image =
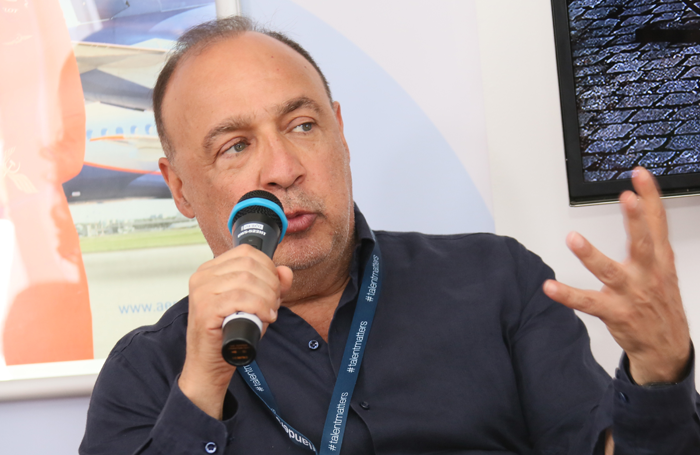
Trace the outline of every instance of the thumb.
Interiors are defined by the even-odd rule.
[[[277,271],[280,282],[280,292],[282,297],[290,290],[292,285],[293,279],[293,272],[289,267],[285,266],[277,266]]]

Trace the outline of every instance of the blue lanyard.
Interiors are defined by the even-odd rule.
[[[277,412],[278,406],[256,362],[238,369],[242,377],[248,385],[271,411],[283,429],[293,442],[312,451],[318,455],[327,455],[340,452],[349,410],[349,405],[355,388],[367,341],[376,309],[381,287],[381,256],[379,247],[375,238],[375,244],[371,255],[365,267],[359,295],[347,341],[338,373],[323,431],[320,453],[312,442],[281,418]]]

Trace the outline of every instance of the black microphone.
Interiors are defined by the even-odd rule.
[[[229,218],[228,227],[233,236],[233,246],[248,244],[263,252],[271,258],[273,257],[277,244],[283,240],[287,227],[287,220],[281,203],[277,197],[267,191],[257,190],[245,194],[234,207]],[[222,349],[222,356],[230,364],[236,366],[244,366],[249,364],[255,359],[257,347],[262,331],[262,321],[255,315],[242,312],[237,312],[225,318],[222,327],[223,334]]]

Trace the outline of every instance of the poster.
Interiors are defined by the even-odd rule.
[[[6,51],[31,42],[38,68],[31,70],[45,78],[54,75],[45,90],[21,92],[8,88],[27,85],[22,76],[2,86],[3,93],[16,91],[15,105],[35,105],[33,114],[7,122],[5,110],[0,111],[4,172],[0,187],[4,193],[0,217],[0,312],[3,339],[0,382],[36,378],[96,373],[116,341],[134,328],[155,322],[171,305],[186,295],[189,275],[212,255],[195,222],[178,213],[158,172],[157,161],[162,155],[150,106],[150,92],[169,48],[185,29],[216,17],[216,3],[202,0],[60,0],[53,9],[15,2],[26,19],[22,30],[2,33],[2,64],[10,60]],[[369,47],[358,23],[370,2],[334,6],[329,12],[326,1],[265,0],[240,2],[240,12],[273,29],[281,30],[308,49],[328,77],[334,97],[343,105],[346,137],[350,146],[355,199],[374,229],[415,230],[436,234],[493,230],[474,2],[450,2],[437,6],[433,21],[428,21],[416,2],[388,2],[378,16],[363,19],[383,21],[388,29]],[[31,194],[18,187],[17,179],[27,168],[27,148],[19,149],[12,131],[41,129],[48,120],[35,121],[48,103],[53,107],[55,126],[35,151],[40,158],[61,158],[47,165],[48,187]],[[40,268],[28,263],[30,258],[71,286],[62,298],[55,288],[46,289],[42,298],[31,294],[18,306],[17,297],[34,281],[44,283],[50,279],[32,276]],[[67,346],[80,349],[68,355],[69,349],[56,349],[48,336],[56,330],[37,330],[37,320],[52,328],[61,322]],[[436,32],[421,34],[422,49],[407,44],[415,37],[404,27],[413,22]],[[37,200],[37,208],[26,223],[17,218],[19,200]],[[44,17],[65,17],[62,31],[56,24],[54,35],[45,36]],[[436,103],[435,90],[452,77],[459,83]],[[59,43],[63,57],[50,67],[45,61]],[[404,34],[405,52],[396,54],[393,40]],[[64,116],[66,103],[75,111],[70,128]],[[40,355],[12,354],[15,346],[36,351]],[[422,53],[424,61],[435,61],[435,67],[415,66]],[[464,39],[445,41],[446,33],[464,34]],[[71,93],[58,88],[58,81],[70,81]],[[35,223],[44,230],[32,235],[24,233]],[[66,154],[54,151],[67,139]],[[14,57],[23,60],[29,53],[25,48]],[[439,17],[454,17],[449,26]],[[28,103],[28,92],[40,96]],[[417,84],[404,76],[417,76]],[[20,307],[25,315],[14,316]],[[37,176],[26,174],[31,183]]]
[[[3,10],[2,45],[3,69],[11,64],[19,71],[2,73],[2,132],[3,144],[0,284],[2,327],[0,380],[95,373],[117,340],[133,328],[155,322],[168,307],[187,293],[187,279],[194,269],[212,256],[195,221],[184,218],[176,209],[158,169],[157,161],[162,155],[151,107],[151,92],[168,50],[185,29],[216,17],[214,1],[194,0],[145,0],[128,2],[116,0],[66,0],[50,2],[15,2],[14,11]]]

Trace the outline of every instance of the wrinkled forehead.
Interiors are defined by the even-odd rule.
[[[275,108],[291,99],[304,96],[330,108],[331,104],[321,77],[312,65],[300,54],[285,44],[270,37],[256,32],[247,32],[234,37],[220,39],[201,48],[194,49],[183,58],[174,72],[165,92],[162,111],[163,123],[173,146],[176,150],[186,135],[201,133],[194,128],[225,115],[255,116]]]

